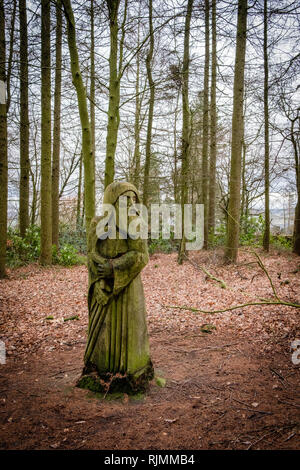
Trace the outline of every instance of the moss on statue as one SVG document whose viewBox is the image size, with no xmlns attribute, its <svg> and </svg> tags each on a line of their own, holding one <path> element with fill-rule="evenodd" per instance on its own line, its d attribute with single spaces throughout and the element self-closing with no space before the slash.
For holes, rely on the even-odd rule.
<svg viewBox="0 0 300 470">
<path fill-rule="evenodd" d="M 149 367 L 141 374 L 124 374 L 118 373 L 114 374 L 110 373 L 103 374 L 99 374 L 97 370 L 90 372 L 83 373 L 76 385 L 78 387 L 89 390 L 95 393 L 106 394 L 126 393 L 129 395 L 134 395 L 146 392 L 150 381 L 152 380 L 154 376 L 152 364 L 149 364 Z"/>
<path fill-rule="evenodd" d="M 96 228 L 101 218 L 97 217 L 92 221 L 89 233 L 88 244 L 88 255 L 89 287 L 88 294 L 89 322 L 88 337 L 84 359 L 85 365 L 82 376 L 77 383 L 78 387 L 85 388 L 98 393 L 110 393 L 121 392 L 132 394 L 145 391 L 154 375 L 153 367 L 150 357 L 144 294 L 140 273 L 149 260 L 146 240 L 120 237 L 118 226 L 116 232 L 116 239 L 99 239 L 96 232 Z M 133 194 L 137 202 L 140 202 L 138 193 L 135 187 L 128 183 L 112 183 L 105 190 L 103 203 L 116 205 L 120 195 L 127 195 L 130 202 Z"/>
</svg>

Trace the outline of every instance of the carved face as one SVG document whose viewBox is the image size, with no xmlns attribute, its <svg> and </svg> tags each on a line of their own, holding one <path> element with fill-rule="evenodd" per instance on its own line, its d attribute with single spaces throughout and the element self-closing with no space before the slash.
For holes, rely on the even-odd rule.
<svg viewBox="0 0 300 470">
<path fill-rule="evenodd" d="M 135 195 L 134 191 L 127 191 L 121 195 L 127 197 L 127 206 L 128 208 L 132 206 L 134 204 L 136 204 L 137 200 L 136 193 Z"/>
<path fill-rule="evenodd" d="M 128 225 L 137 215 L 128 215 L 129 209 L 137 203 L 137 197 L 134 191 L 129 190 L 123 193 L 118 199 L 115 204 L 116 214 L 117 221 L 119 228 L 128 229 Z M 120 202 L 120 197 L 121 199 L 121 205 Z"/>
</svg>

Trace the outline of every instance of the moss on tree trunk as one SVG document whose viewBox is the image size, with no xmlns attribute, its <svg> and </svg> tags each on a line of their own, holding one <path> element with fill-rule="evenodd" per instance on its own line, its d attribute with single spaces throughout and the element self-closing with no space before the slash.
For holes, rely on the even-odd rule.
<svg viewBox="0 0 300 470">
<path fill-rule="evenodd" d="M 65 16 L 67 21 L 68 41 L 71 63 L 72 79 L 76 90 L 82 131 L 82 153 L 84 168 L 84 205 L 87 237 L 92 218 L 94 217 L 95 209 L 95 170 L 93 150 L 91 131 L 89 116 L 88 111 L 86 91 L 83 82 L 80 69 L 76 38 L 75 23 L 70 0 L 62 0 L 64 8 Z"/>
</svg>

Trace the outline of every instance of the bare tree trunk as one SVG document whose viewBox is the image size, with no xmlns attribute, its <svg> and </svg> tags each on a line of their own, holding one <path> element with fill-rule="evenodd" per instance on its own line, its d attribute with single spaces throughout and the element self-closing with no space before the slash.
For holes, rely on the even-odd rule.
<svg viewBox="0 0 300 470">
<path fill-rule="evenodd" d="M 7 93 L 6 92 L 7 98 L 7 114 L 9 111 L 11 100 L 11 93 L 10 89 L 11 75 L 13 63 L 13 59 L 15 40 L 15 24 L 16 14 L 17 4 L 17 0 L 13 0 L 13 9 L 11 19 L 10 35 L 9 44 L 9 52 L 8 56 L 7 73 L 6 85 Z"/>
<path fill-rule="evenodd" d="M 240 219 L 240 223 L 241 229 L 243 223 L 244 217 L 246 213 L 245 207 L 246 203 L 246 190 L 247 192 L 246 183 L 246 145 L 244 140 L 243 138 L 242 151 L 242 159 L 241 180 L 242 187 L 241 202 Z M 245 225 L 246 221 L 244 224 Z"/>
<path fill-rule="evenodd" d="M 270 185 L 269 178 L 269 110 L 268 101 L 269 91 L 268 68 L 268 9 L 267 0 L 264 0 L 264 41 L 263 45 L 264 59 L 264 123 L 265 154 L 264 170 L 265 188 L 265 226 L 263 238 L 263 247 L 265 251 L 269 252 L 270 236 L 270 221 L 269 198 L 269 189 Z"/>
<path fill-rule="evenodd" d="M 77 201 L 76 220 L 76 224 L 77 230 L 82 226 L 81 213 L 81 196 L 82 176 L 82 151 L 80 156 L 79 171 L 78 187 L 77 196 Z"/>
<path fill-rule="evenodd" d="M 135 102 L 135 119 L 134 134 L 135 142 L 133 160 L 133 183 L 138 190 L 140 186 L 141 158 L 140 149 L 140 124 L 141 108 L 140 85 L 140 55 L 138 51 L 136 59 L 137 59 L 136 70 L 136 78 L 135 95 L 136 93 Z M 140 45 L 140 22 L 139 20 L 137 35 L 138 35 L 137 42 L 137 47 L 141 46 Z M 139 3 L 139 18 L 141 13 L 141 6 Z"/>
<path fill-rule="evenodd" d="M 204 206 L 204 241 L 203 248 L 206 249 L 208 248 L 208 124 L 209 102 L 208 98 L 209 94 L 209 0 L 205 0 L 205 55 L 204 78 L 203 107 L 203 117 L 202 150 L 202 182 L 201 201 Z"/>
<path fill-rule="evenodd" d="M 118 13 L 120 2 L 120 0 L 107 0 L 107 4 L 109 12 L 110 30 L 110 48 L 109 67 L 110 71 L 109 90 L 108 124 L 107 125 L 106 151 L 105 172 L 105 188 L 114 180 L 115 153 L 117 144 L 117 138 L 119 123 L 120 83 L 118 73 Z"/>
<path fill-rule="evenodd" d="M 61 0 L 57 0 L 56 7 L 56 58 L 55 81 L 54 104 L 54 119 L 53 142 L 52 169 L 52 244 L 59 246 L 59 188 L 60 156 L 60 134 L 61 112 L 61 79 L 62 51 L 62 7 Z"/>
<path fill-rule="evenodd" d="M 30 212 L 30 221 L 31 225 L 35 225 L 37 217 L 38 207 L 39 206 L 38 201 L 38 169 L 39 157 L 37 149 L 37 135 L 38 131 L 36 122 L 34 122 L 34 130 L 33 139 L 34 149 L 33 156 L 34 160 L 32 166 L 30 160 L 29 168 L 32 190 L 32 196 Z M 31 167 L 33 166 L 35 170 Z"/>
<path fill-rule="evenodd" d="M 243 119 L 244 85 L 245 54 L 246 50 L 247 14 L 247 0 L 238 0 L 238 16 L 237 25 L 236 50 L 234 80 L 233 112 L 232 119 L 232 136 L 231 165 L 229 191 L 228 220 L 226 249 L 225 256 L 227 262 L 236 262 L 238 253 L 240 224 L 240 198 L 241 176 L 241 158 L 243 139 L 244 134 L 243 130 L 244 126 Z"/>
<path fill-rule="evenodd" d="M 83 198 L 82 203 L 82 204 L 81 218 L 82 224 L 85 219 L 85 198 Z M 83 179 L 83 191 L 85 194 L 85 188 L 84 190 L 85 184 Z"/>
<path fill-rule="evenodd" d="M 88 111 L 86 92 L 83 82 L 80 69 L 79 62 L 76 39 L 75 22 L 70 0 L 62 0 L 64 8 L 65 16 L 67 21 L 68 41 L 71 61 L 72 79 L 77 93 L 78 105 L 82 131 L 82 150 L 84 169 L 84 200 L 86 227 L 86 233 L 88 237 L 88 234 L 91 220 L 94 216 L 95 212 L 95 177 L 94 168 L 95 170 L 90 123 Z"/>
<path fill-rule="evenodd" d="M 27 21 L 26 0 L 19 0 L 20 41 L 20 175 L 19 198 L 19 227 L 21 237 L 24 237 L 29 224 L 29 128 L 28 105 L 28 48 L 27 25 Z"/>
<path fill-rule="evenodd" d="M 298 198 L 295 210 L 294 230 L 293 237 L 293 252 L 299 255 L 300 255 L 300 184 L 298 184 L 297 191 L 297 198 Z"/>
<path fill-rule="evenodd" d="M 299 114 L 297 118 L 291 121 L 291 140 L 293 145 L 294 151 L 295 164 L 296 176 L 297 200 L 295 211 L 294 227 L 293 238 L 293 252 L 300 255 L 300 176 L 299 153 L 299 139 L 298 142 L 295 138 L 294 126 L 297 119 L 299 123 Z"/>
<path fill-rule="evenodd" d="M 209 199 L 208 230 L 209 234 L 214 235 L 215 227 L 216 197 L 216 164 L 217 154 L 216 135 L 217 123 L 216 100 L 216 82 L 217 60 L 217 52 L 216 47 L 217 43 L 216 30 L 216 0 L 212 0 L 212 50 L 211 73 L 211 92 L 210 115 L 210 159 L 209 182 Z"/>
<path fill-rule="evenodd" d="M 177 122 L 178 106 L 180 94 L 180 89 L 178 89 L 177 97 L 176 100 L 176 104 L 174 120 L 173 142 L 174 148 L 174 175 L 173 179 L 174 193 L 174 199 L 175 203 L 180 203 L 180 186 L 179 182 L 178 161 L 177 140 Z"/>
<path fill-rule="evenodd" d="M 31 205 L 30 224 L 35 226 L 37 214 L 37 205 L 38 207 L 37 200 L 38 197 L 37 192 L 37 186 L 34 175 L 30 167 L 30 172 L 32 183 L 32 198 Z"/>
<path fill-rule="evenodd" d="M 140 127 L 141 105 L 141 99 L 139 95 L 139 68 L 140 70 L 139 57 L 138 60 L 137 65 L 136 88 L 136 102 L 135 119 L 134 134 L 135 142 L 133 160 L 133 183 L 138 190 L 140 186 L 141 161 L 140 144 Z"/>
<path fill-rule="evenodd" d="M 47 265 L 52 263 L 52 222 L 51 199 L 51 82 L 50 37 L 50 0 L 42 0 L 42 11 L 41 20 L 42 24 L 41 31 L 41 42 L 42 46 L 41 57 L 41 76 L 42 80 L 41 91 L 41 112 L 42 116 L 41 121 L 41 246 L 40 263 Z"/>
<path fill-rule="evenodd" d="M 146 59 L 146 65 L 148 81 L 150 90 L 150 94 L 148 116 L 147 134 L 146 141 L 146 154 L 144 170 L 143 195 L 143 204 L 148 206 L 149 198 L 149 177 L 150 173 L 151 153 L 152 130 L 153 122 L 154 105 L 155 93 L 155 86 L 152 75 L 152 62 L 154 47 L 154 40 L 153 25 L 152 14 L 153 16 L 152 0 L 149 0 L 149 23 L 150 45 L 148 53 Z"/>
<path fill-rule="evenodd" d="M 182 145 L 182 154 L 181 177 L 181 197 L 182 219 L 182 227 L 184 231 L 184 206 L 188 201 L 188 189 L 186 183 L 188 179 L 189 169 L 190 138 L 191 127 L 190 124 L 190 114 L 188 90 L 189 76 L 189 48 L 190 26 L 193 4 L 193 0 L 188 0 L 185 22 L 184 51 L 182 73 L 182 102 L 183 110 Z M 185 251 L 185 237 L 183 232 L 178 255 L 178 263 L 182 264 Z"/>
<path fill-rule="evenodd" d="M 0 222 L 0 278 L 4 278 L 6 275 L 6 271 L 5 267 L 6 263 L 7 224 L 7 197 L 8 175 L 7 148 L 7 114 L 6 91 L 6 60 L 5 25 L 5 16 L 3 0 L 0 0 L 0 189 L 1 187 L 0 196 L 0 215 L 1 213 Z"/>
<path fill-rule="evenodd" d="M 93 172 L 95 173 L 96 152 L 95 137 L 95 40 L 94 35 L 95 37 L 94 24 L 94 0 L 90 0 L 91 2 L 90 14 L 91 24 L 91 35 L 90 58 L 91 73 L 90 84 L 90 112 L 91 130 L 91 134 L 93 154 L 94 158 L 93 159 L 94 168 Z M 95 193 L 94 198 L 95 200 Z M 95 186 L 94 189 L 95 192 Z"/>
</svg>

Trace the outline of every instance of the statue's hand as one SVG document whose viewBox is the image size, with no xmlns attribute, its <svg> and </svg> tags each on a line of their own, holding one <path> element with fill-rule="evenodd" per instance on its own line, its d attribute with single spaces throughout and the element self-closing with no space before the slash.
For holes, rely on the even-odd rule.
<svg viewBox="0 0 300 470">
<path fill-rule="evenodd" d="M 113 269 L 110 263 L 108 262 L 107 262 L 103 264 L 98 264 L 97 267 L 98 274 L 100 278 L 108 278 L 112 277 L 113 273 Z"/>
</svg>

